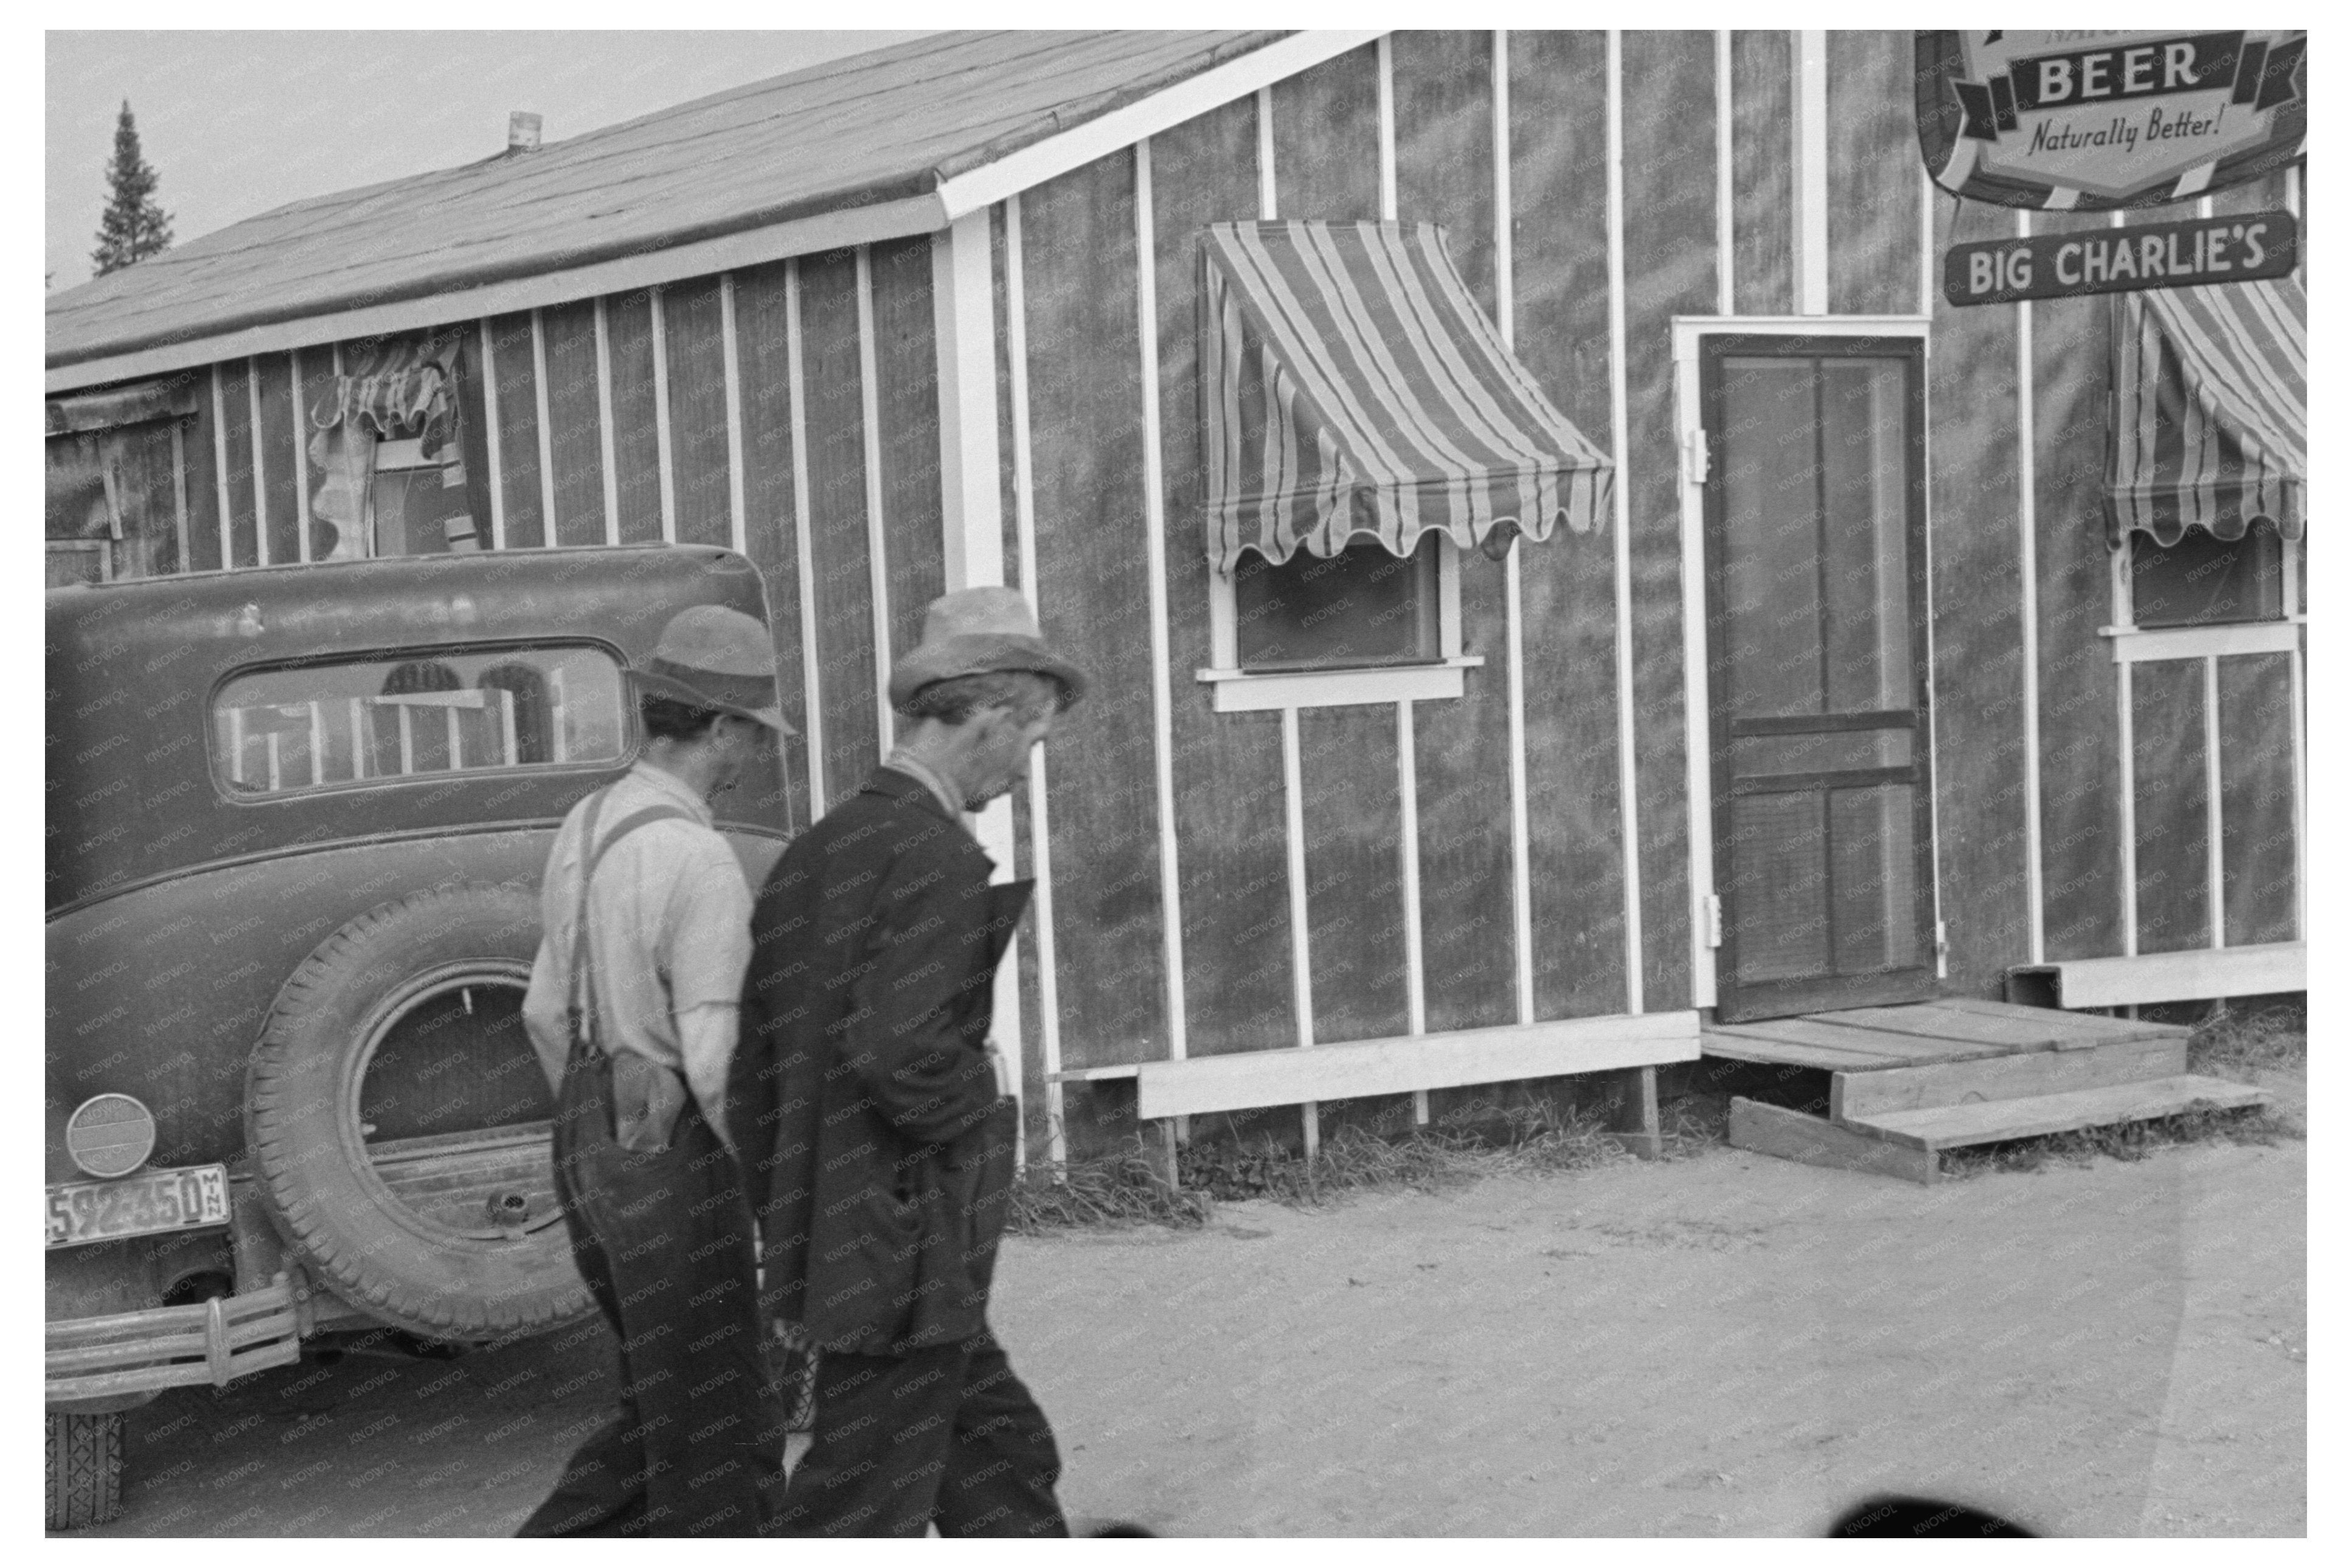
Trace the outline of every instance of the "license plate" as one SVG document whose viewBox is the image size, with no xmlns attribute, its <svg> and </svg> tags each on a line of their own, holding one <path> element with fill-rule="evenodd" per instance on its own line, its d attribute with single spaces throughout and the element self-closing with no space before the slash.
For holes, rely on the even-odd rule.
<svg viewBox="0 0 2352 1568">
<path fill-rule="evenodd" d="M 225 1164 L 155 1170 L 116 1180 L 48 1185 L 46 1197 L 47 1247 L 57 1247 L 125 1237 L 226 1225 L 229 1218 L 228 1178 Z"/>
</svg>

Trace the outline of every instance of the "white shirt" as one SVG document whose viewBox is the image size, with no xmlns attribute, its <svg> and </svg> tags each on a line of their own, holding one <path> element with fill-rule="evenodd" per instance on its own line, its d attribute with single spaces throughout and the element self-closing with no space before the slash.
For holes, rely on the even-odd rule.
<svg viewBox="0 0 2352 1568">
<path fill-rule="evenodd" d="M 684 816 L 642 826 L 612 847 L 597 867 L 588 906 L 588 940 L 600 1042 L 607 1051 L 627 1049 L 683 1073 L 706 1117 L 717 1129 L 749 959 L 751 898 L 740 864 L 704 802 L 676 776 L 641 761 L 606 791 L 595 822 L 598 841 L 646 806 L 674 807 Z M 541 895 L 542 934 L 524 1005 L 524 1023 L 551 1085 L 560 1085 L 569 1047 L 567 1024 L 584 822 L 590 801 L 582 801 L 567 816 L 551 847 Z"/>
</svg>

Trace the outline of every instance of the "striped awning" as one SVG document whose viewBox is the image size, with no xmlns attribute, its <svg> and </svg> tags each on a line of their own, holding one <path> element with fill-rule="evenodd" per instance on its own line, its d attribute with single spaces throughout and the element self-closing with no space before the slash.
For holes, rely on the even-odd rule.
<svg viewBox="0 0 2352 1568">
<path fill-rule="evenodd" d="M 1200 326 L 1204 490 L 1209 554 L 1219 572 L 1231 572 L 1243 551 L 1255 549 L 1277 564 L 1300 549 L 1327 559 L 1365 535 L 1402 557 L 1431 530 L 1498 557 L 1519 532 L 1541 542 L 1562 521 L 1578 533 L 1595 530 L 1609 506 L 1613 466 L 1548 400 L 1471 297 L 1435 226 L 1428 224 L 1261 222 L 1219 224 L 1205 229 Z"/>
<path fill-rule="evenodd" d="M 2254 521 L 2267 521 L 2290 540 L 2303 537 L 2306 405 L 2305 297 L 2294 279 L 2280 279 L 2117 294 L 2112 298 L 2115 357 L 2111 392 L 2111 443 L 2105 493 L 2111 539 L 2119 544 L 2135 529 L 2173 546 L 2189 528 L 2202 528 L 2222 540 L 2239 540 Z"/>
</svg>

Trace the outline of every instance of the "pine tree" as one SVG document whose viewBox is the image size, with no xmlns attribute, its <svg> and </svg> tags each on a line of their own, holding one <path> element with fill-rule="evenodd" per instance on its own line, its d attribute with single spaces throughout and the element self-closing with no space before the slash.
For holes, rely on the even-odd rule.
<svg viewBox="0 0 2352 1568">
<path fill-rule="evenodd" d="M 131 108 L 126 99 L 120 111 L 115 134 L 113 154 L 107 170 L 109 198 L 92 256 L 97 276 L 107 275 L 168 248 L 173 239 L 170 216 L 153 197 L 159 176 L 144 158 Z"/>
</svg>

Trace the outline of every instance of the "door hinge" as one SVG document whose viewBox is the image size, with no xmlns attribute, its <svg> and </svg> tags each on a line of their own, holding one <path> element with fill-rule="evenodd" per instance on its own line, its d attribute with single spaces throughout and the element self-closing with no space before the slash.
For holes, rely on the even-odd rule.
<svg viewBox="0 0 2352 1568">
<path fill-rule="evenodd" d="M 1711 950 L 1722 946 L 1722 907 L 1719 896 L 1711 893 L 1704 897 L 1705 945 Z"/>
<path fill-rule="evenodd" d="M 1939 920 L 1935 924 L 1935 952 L 1937 978 L 1940 980 L 1948 977 L 1948 936 L 1946 922 Z"/>
<path fill-rule="evenodd" d="M 1685 432 L 1683 438 L 1683 465 L 1685 480 L 1692 485 L 1704 486 L 1709 479 L 1710 464 L 1707 434 L 1704 428 L 1694 428 Z"/>
</svg>

